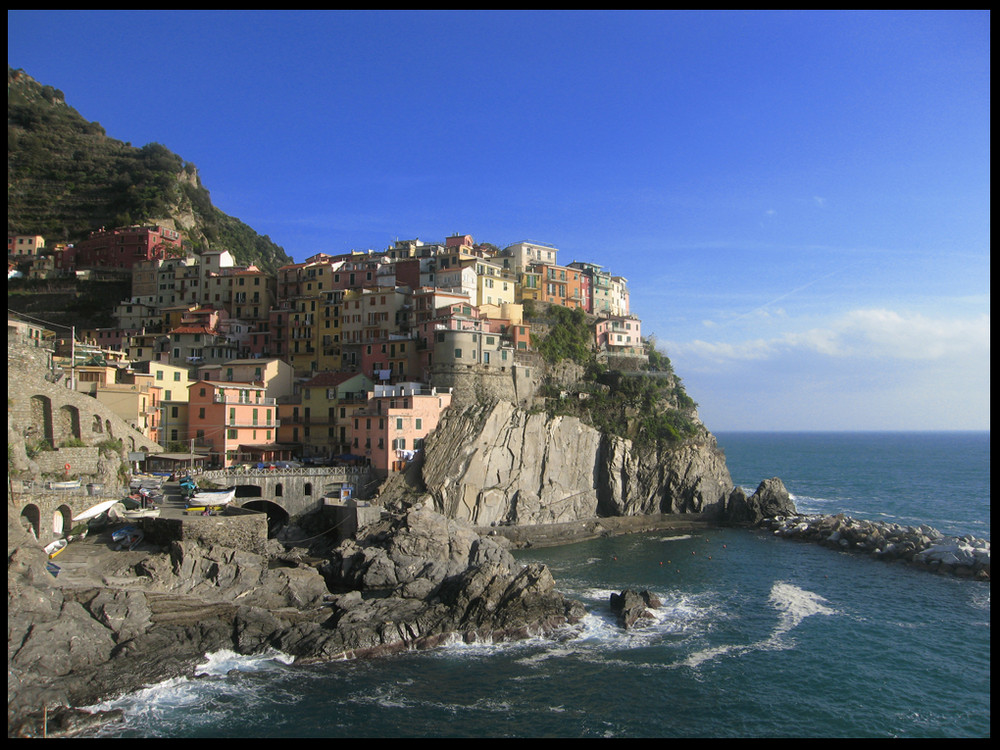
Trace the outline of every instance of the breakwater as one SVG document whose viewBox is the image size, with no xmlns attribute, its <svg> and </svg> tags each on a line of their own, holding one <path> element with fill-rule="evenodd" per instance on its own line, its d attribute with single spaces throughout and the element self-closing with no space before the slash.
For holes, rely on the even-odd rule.
<svg viewBox="0 0 1000 750">
<path fill-rule="evenodd" d="M 990 542 L 970 535 L 948 536 L 927 525 L 916 526 L 856 519 L 840 513 L 835 515 L 806 515 L 780 516 L 764 519 L 760 525 L 780 537 L 817 543 L 840 550 L 867 554 L 874 558 L 886 561 L 901 561 L 931 571 L 990 581 Z"/>
</svg>

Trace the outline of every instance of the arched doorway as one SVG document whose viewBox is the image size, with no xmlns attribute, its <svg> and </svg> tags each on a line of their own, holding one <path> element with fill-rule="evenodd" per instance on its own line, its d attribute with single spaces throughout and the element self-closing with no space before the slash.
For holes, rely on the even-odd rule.
<svg viewBox="0 0 1000 750">
<path fill-rule="evenodd" d="M 24 507 L 20 515 L 21 526 L 28 532 L 32 534 L 35 539 L 39 539 L 40 519 L 40 509 L 36 506 L 32 504 Z"/>
<path fill-rule="evenodd" d="M 57 538 L 68 534 L 71 529 L 72 519 L 72 511 L 68 506 L 62 505 L 53 512 L 52 532 Z"/>
</svg>

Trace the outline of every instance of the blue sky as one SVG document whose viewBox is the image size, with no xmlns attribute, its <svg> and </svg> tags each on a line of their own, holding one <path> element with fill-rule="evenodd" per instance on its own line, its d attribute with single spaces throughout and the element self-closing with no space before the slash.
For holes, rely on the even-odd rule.
<svg viewBox="0 0 1000 750">
<path fill-rule="evenodd" d="M 990 16 L 988 12 L 183 12 L 8 11 L 8 63 L 65 92 L 68 103 L 115 138 L 138 146 L 155 140 L 196 165 L 217 206 L 268 235 L 294 257 L 386 247 L 398 238 L 438 241 L 455 232 L 500 245 L 528 239 L 557 246 L 561 261 L 590 260 L 628 279 L 634 312 L 672 360 L 710 430 L 989 429 L 990 331 Z"/>
</svg>

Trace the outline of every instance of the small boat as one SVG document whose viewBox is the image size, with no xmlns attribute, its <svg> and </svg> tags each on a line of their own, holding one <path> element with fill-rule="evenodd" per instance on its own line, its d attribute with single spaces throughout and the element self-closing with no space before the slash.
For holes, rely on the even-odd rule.
<svg viewBox="0 0 1000 750">
<path fill-rule="evenodd" d="M 141 509 L 129 510 L 120 511 L 119 515 L 123 518 L 129 520 L 134 520 L 144 518 L 157 518 L 160 514 L 160 509 L 153 507 Z"/>
<path fill-rule="evenodd" d="M 118 543 L 117 550 L 126 549 L 131 550 L 143 540 L 144 536 L 142 531 L 133 526 L 127 526 L 112 532 L 112 540 Z"/>
<path fill-rule="evenodd" d="M 54 558 L 68 546 L 68 543 L 66 539 L 60 539 L 55 541 L 54 541 L 44 547 L 46 553 L 50 559 Z"/>
<path fill-rule="evenodd" d="M 71 521 L 75 522 L 87 520 L 98 516 L 108 510 L 119 501 L 115 499 L 102 502 L 89 508 L 78 515 L 73 517 Z"/>
<path fill-rule="evenodd" d="M 229 504 L 235 498 L 235 487 L 231 487 L 226 489 L 213 491 L 207 490 L 200 490 L 196 492 L 187 500 L 187 507 L 198 506 L 219 506 Z"/>
<path fill-rule="evenodd" d="M 68 490 L 79 489 L 82 485 L 81 480 L 77 479 L 78 480 L 71 480 L 56 482 L 49 482 L 48 485 L 50 490 Z"/>
</svg>

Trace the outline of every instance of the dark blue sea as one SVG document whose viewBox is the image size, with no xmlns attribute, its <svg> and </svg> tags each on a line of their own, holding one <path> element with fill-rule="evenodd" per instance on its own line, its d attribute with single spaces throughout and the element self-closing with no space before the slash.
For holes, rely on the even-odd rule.
<svg viewBox="0 0 1000 750">
<path fill-rule="evenodd" d="M 646 533 L 517 553 L 519 559 L 548 563 L 562 590 L 585 603 L 590 613 L 582 625 L 552 637 L 511 644 L 457 645 L 376 660 L 298 666 L 276 654 L 251 659 L 228 654 L 207 655 L 200 677 L 170 681 L 103 706 L 124 708 L 128 721 L 104 735 L 122 737 L 948 737 L 990 736 L 990 584 L 946 577 L 752 531 L 720 530 L 703 533 Z M 734 481 L 751 492 L 764 477 L 781 476 L 802 512 L 836 513 L 913 525 L 927 523 L 948 534 L 990 537 L 990 458 L 988 433 L 718 433 Z M 608 607 L 609 594 L 627 587 L 650 589 L 664 600 L 655 620 L 626 633 L 615 626 Z"/>
</svg>

